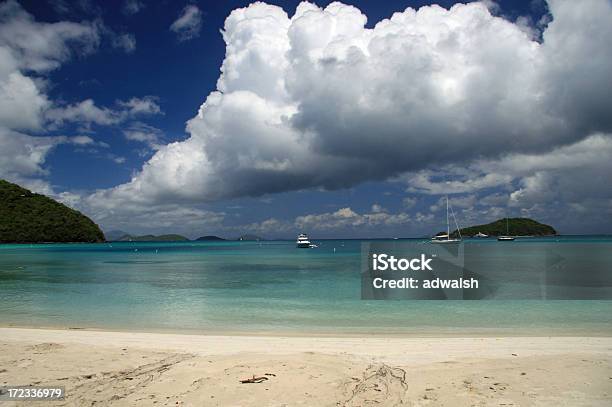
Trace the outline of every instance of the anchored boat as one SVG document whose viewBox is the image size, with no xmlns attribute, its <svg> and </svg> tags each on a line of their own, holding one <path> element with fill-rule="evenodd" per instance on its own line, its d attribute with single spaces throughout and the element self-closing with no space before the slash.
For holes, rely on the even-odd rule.
<svg viewBox="0 0 612 407">
<path fill-rule="evenodd" d="M 497 240 L 500 241 L 514 241 L 515 239 L 515 237 L 509 235 L 509 227 L 508 218 L 506 218 L 506 221 L 507 231 L 506 235 L 502 235 L 498 236 Z"/>
<path fill-rule="evenodd" d="M 312 248 L 317 246 L 313 244 L 312 244 L 306 234 L 299 234 L 296 241 L 296 247 L 299 248 Z"/>
<path fill-rule="evenodd" d="M 457 243 L 461 242 L 461 233 L 459 228 L 455 217 L 454 212 L 449 204 L 448 196 L 446 196 L 446 213 L 447 233 L 445 234 L 439 235 L 432 237 L 431 242 L 439 244 L 442 243 Z M 450 227 L 449 208 L 454 221 L 459 238 L 451 238 L 450 233 Z"/>
</svg>

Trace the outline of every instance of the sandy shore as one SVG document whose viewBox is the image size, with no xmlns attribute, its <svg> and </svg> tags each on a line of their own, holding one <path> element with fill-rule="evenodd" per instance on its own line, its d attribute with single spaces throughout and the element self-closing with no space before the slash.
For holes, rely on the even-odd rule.
<svg viewBox="0 0 612 407">
<path fill-rule="evenodd" d="M 66 386 L 66 401 L 44 405 L 101 406 L 285 406 L 392 406 L 400 404 L 419 406 L 528 406 L 533 405 L 612 406 L 612 337 L 560 337 L 450 338 L 312 337 L 218 336 L 9 328 L 0 328 L 0 385 L 55 385 Z M 255 384 L 241 384 L 240 380 L 255 376 L 267 379 Z M 27 403 L 2 402 L 1 406 L 33 404 Z"/>
</svg>

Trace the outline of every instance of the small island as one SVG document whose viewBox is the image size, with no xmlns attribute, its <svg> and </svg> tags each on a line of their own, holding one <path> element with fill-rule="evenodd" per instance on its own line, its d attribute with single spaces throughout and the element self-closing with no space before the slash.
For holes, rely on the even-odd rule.
<svg viewBox="0 0 612 407">
<path fill-rule="evenodd" d="M 104 234 L 93 221 L 78 211 L 41 194 L 34 193 L 17 185 L 0 179 L 0 243 L 11 243 L 88 242 L 92 243 L 105 241 Z"/>
<path fill-rule="evenodd" d="M 518 236 L 549 236 L 556 235 L 557 231 L 551 226 L 541 223 L 529 218 L 503 218 L 487 224 L 479 225 L 459 229 L 462 237 L 474 237 L 479 233 L 494 237 L 503 235 Z M 451 233 L 451 237 L 458 237 L 457 229 Z"/>
<path fill-rule="evenodd" d="M 226 239 L 216 236 L 212 235 L 208 235 L 206 236 L 202 236 L 196 239 L 196 241 L 225 241 Z"/>
</svg>

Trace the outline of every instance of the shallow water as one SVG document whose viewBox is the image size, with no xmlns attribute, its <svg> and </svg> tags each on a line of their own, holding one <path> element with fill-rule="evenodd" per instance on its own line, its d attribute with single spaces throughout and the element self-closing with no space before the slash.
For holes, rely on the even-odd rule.
<svg viewBox="0 0 612 407">
<path fill-rule="evenodd" d="M 293 241 L 241 242 L 116 243 L 90 244 L 0 245 L 0 325 L 77 327 L 155 331 L 238 332 L 273 332 L 455 334 L 505 333 L 510 334 L 612 334 L 612 301 L 597 300 L 581 301 L 482 300 L 476 301 L 361 301 L 360 270 L 362 240 L 323 240 L 317 249 L 296 249 Z M 566 237 L 556 238 L 521 239 L 509 244 L 485 239 L 472 244 L 489 245 L 499 254 L 511 249 L 512 245 L 565 245 L 575 247 L 571 243 L 612 245 L 612 237 Z"/>
</svg>

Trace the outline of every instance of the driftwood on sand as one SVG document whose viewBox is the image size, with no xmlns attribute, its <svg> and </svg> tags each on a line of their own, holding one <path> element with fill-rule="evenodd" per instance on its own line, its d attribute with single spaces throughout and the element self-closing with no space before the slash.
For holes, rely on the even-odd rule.
<svg viewBox="0 0 612 407">
<path fill-rule="evenodd" d="M 251 378 L 240 380 L 240 383 L 244 384 L 253 383 L 260 383 L 264 381 L 269 380 L 268 377 L 262 376 L 256 377 L 254 374 L 252 378 Z"/>
</svg>

